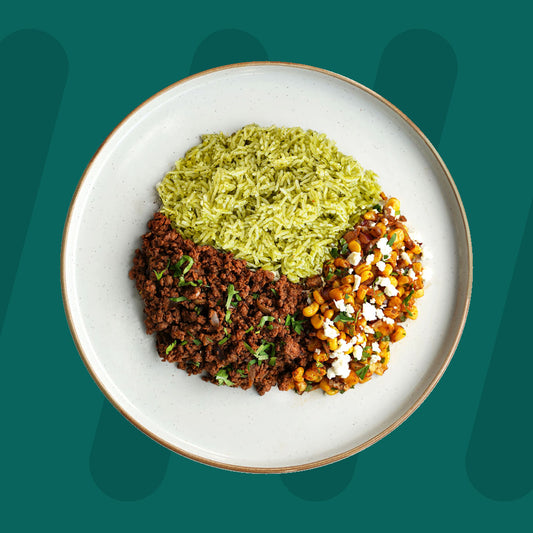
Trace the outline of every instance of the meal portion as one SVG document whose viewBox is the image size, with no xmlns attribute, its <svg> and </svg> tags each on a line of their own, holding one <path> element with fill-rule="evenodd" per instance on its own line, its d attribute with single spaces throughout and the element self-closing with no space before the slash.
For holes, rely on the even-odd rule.
<svg viewBox="0 0 533 533">
<path fill-rule="evenodd" d="M 318 385 L 328 394 L 346 391 L 355 385 L 369 380 L 374 373 L 381 375 L 386 370 L 390 357 L 390 344 L 403 339 L 406 333 L 403 323 L 408 319 L 416 319 L 418 315 L 416 300 L 424 295 L 420 244 L 411 239 L 405 226 L 406 218 L 400 215 L 400 205 L 398 199 L 392 198 L 386 201 L 383 208 L 379 206 L 365 213 L 361 222 L 341 239 L 330 260 L 325 263 L 323 271 L 324 286 L 313 291 L 311 303 L 303 309 L 302 314 L 309 319 L 314 330 L 308 349 L 313 355 L 314 361 L 310 364 L 296 368 L 292 374 L 297 391 L 302 392 Z"/>
<path fill-rule="evenodd" d="M 201 144 L 191 149 L 164 178 L 157 188 L 162 204 L 161 212 L 167 215 L 176 229 L 197 244 L 207 244 L 234 254 L 251 266 L 282 273 L 295 282 L 320 272 L 329 250 L 344 230 L 354 226 L 364 212 L 379 201 L 380 190 L 374 173 L 363 169 L 356 160 L 339 152 L 335 144 L 324 135 L 298 128 L 263 128 L 249 124 L 232 135 L 217 134 L 203 135 Z"/>
<path fill-rule="evenodd" d="M 421 245 L 410 237 L 399 201 L 381 193 L 374 174 L 338 151 L 333 142 L 315 132 L 292 128 L 260 128 L 251 124 L 232 135 L 205 135 L 202 144 L 191 149 L 157 187 L 164 207 L 150 221 L 141 248 L 135 251 L 134 265 L 129 274 L 143 300 L 147 334 L 155 333 L 159 357 L 214 384 L 247 389 L 254 387 L 261 396 L 274 386 L 301 394 L 319 388 L 330 395 L 343 392 L 387 370 L 391 344 L 405 337 L 405 320 L 417 318 L 416 300 L 423 295 Z"/>
</svg>

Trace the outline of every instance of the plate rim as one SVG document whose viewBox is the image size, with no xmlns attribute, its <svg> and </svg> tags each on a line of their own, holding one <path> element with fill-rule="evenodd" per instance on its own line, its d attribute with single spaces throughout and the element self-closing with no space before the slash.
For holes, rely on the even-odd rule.
<svg viewBox="0 0 533 533">
<path fill-rule="evenodd" d="M 446 165 L 437 150 L 418 126 L 401 111 L 384 97 L 362 84 L 348 77 L 323 68 L 293 62 L 275 61 L 253 61 L 234 63 L 220 66 L 187 76 L 167 86 L 146 99 L 123 118 L 105 138 L 91 158 L 84 170 L 73 194 L 63 228 L 60 257 L 60 279 L 63 305 L 70 332 L 79 355 L 93 380 L 110 403 L 133 425 L 157 443 L 178 454 L 200 463 L 226 470 L 248 473 L 274 473 L 278 474 L 297 472 L 328 465 L 357 454 L 382 439 L 408 419 L 425 400 L 440 380 L 455 353 L 465 326 L 471 300 L 473 277 L 473 256 L 471 236 L 465 209 L 455 183 Z M 296 465 L 279 467 L 257 467 L 231 464 L 200 456 L 178 447 L 152 432 L 125 411 L 112 396 L 91 366 L 79 339 L 72 315 L 69 299 L 66 289 L 66 245 L 73 213 L 82 186 L 94 163 L 102 150 L 120 128 L 134 115 L 151 102 L 163 94 L 184 83 L 220 71 L 256 66 L 280 66 L 314 71 L 348 83 L 362 90 L 388 107 L 400 117 L 416 134 L 430 150 L 445 175 L 452 190 L 460 212 L 466 239 L 468 269 L 466 298 L 461 313 L 460 324 L 451 347 L 439 370 L 424 391 L 398 419 L 373 437 L 350 449 L 326 458 Z"/>
</svg>

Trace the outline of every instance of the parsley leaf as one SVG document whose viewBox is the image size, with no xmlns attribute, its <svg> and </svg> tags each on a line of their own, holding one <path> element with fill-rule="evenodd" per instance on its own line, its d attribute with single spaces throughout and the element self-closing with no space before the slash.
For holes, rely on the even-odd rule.
<svg viewBox="0 0 533 533">
<path fill-rule="evenodd" d="M 188 298 L 184 296 L 180 296 L 178 297 L 169 297 L 170 301 L 178 303 L 180 302 L 187 301 L 188 299 Z"/>
<path fill-rule="evenodd" d="M 407 305 L 409 301 L 413 295 L 415 291 L 414 292 L 414 288 L 413 290 L 411 290 L 409 294 L 403 301 L 404 305 Z"/>
<path fill-rule="evenodd" d="M 341 238 L 339 242 L 341 245 L 340 251 L 340 255 L 345 255 L 347 254 L 349 250 L 347 241 L 343 238 Z"/>
<path fill-rule="evenodd" d="M 177 344 L 177 340 L 175 340 L 166 348 L 165 353 L 168 355 L 173 349 L 176 345 Z"/>
<path fill-rule="evenodd" d="M 341 312 L 337 314 L 338 315 L 334 318 L 333 322 L 337 322 L 340 321 L 346 323 L 351 322 L 355 322 L 356 319 L 353 317 L 344 312 Z"/>
<path fill-rule="evenodd" d="M 285 325 L 290 328 L 292 328 L 295 333 L 300 334 L 303 332 L 303 328 L 304 320 L 300 321 L 296 320 L 294 316 L 289 314 L 288 314 L 285 321 Z"/>
<path fill-rule="evenodd" d="M 369 365 L 365 365 L 364 367 L 356 371 L 356 375 L 361 379 L 364 379 L 369 369 Z"/>
<path fill-rule="evenodd" d="M 387 242 L 388 246 L 392 246 L 396 240 L 397 236 L 396 232 L 395 231 Z"/>
<path fill-rule="evenodd" d="M 155 270 L 153 270 L 154 273 L 158 281 L 162 279 L 163 274 L 167 271 L 170 264 L 170 259 L 169 259 L 165 268 L 165 269 L 160 272 L 158 272 Z"/>
<path fill-rule="evenodd" d="M 238 297 L 238 291 L 236 291 L 234 286 L 233 284 L 229 284 L 228 286 L 226 303 L 225 305 L 227 312 L 226 310 L 225 320 L 230 323 L 230 319 L 232 302 L 233 297 L 237 295 Z"/>
<path fill-rule="evenodd" d="M 369 345 L 367 345 L 363 350 L 361 359 L 366 359 L 372 356 L 372 347 Z"/>
<path fill-rule="evenodd" d="M 228 376 L 228 372 L 226 368 L 223 368 L 219 370 L 215 376 L 216 380 L 217 380 L 219 385 L 223 385 L 232 386 L 235 384 L 233 382 L 229 380 Z"/>
<path fill-rule="evenodd" d="M 274 320 L 274 318 L 275 317 L 271 316 L 264 315 L 261 319 L 258 325 L 258 328 L 262 328 L 266 323 Z"/>
<path fill-rule="evenodd" d="M 271 366 L 275 366 L 277 358 L 274 356 L 269 358 L 269 365 Z"/>
</svg>

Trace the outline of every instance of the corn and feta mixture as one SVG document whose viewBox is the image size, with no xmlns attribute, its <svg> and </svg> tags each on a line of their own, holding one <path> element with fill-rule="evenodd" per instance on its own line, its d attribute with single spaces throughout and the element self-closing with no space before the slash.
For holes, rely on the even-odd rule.
<svg viewBox="0 0 533 533">
<path fill-rule="evenodd" d="M 307 348 L 313 355 L 313 362 L 305 368 L 299 366 L 292 374 L 296 392 L 301 393 L 318 388 L 331 395 L 353 388 L 358 383 L 368 382 L 374 374 L 382 375 L 387 368 L 390 357 L 390 344 L 401 340 L 406 334 L 404 324 L 407 319 L 416 319 L 418 314 L 416 302 L 424 293 L 423 270 L 421 262 L 422 250 L 420 244 L 411 238 L 405 225 L 406 219 L 400 213 L 400 202 L 395 198 L 388 198 L 382 193 L 382 202 L 364 214 L 361 220 L 353 230 L 347 232 L 332 251 L 332 258 L 324 263 L 322 278 L 325 285 L 312 293 L 312 300 L 301 312 L 310 320 L 312 330 Z"/>
</svg>

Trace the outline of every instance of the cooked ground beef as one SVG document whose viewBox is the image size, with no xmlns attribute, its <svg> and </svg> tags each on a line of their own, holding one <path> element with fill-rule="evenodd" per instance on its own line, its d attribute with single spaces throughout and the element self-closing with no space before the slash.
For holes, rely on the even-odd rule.
<svg viewBox="0 0 533 533">
<path fill-rule="evenodd" d="M 219 251 L 210 246 L 199 246 L 184 238 L 172 228 L 169 219 L 161 213 L 156 213 L 148 224 L 149 232 L 144 234 L 142 248 L 135 251 L 134 265 L 129 274 L 144 302 L 146 330 L 148 334 L 156 333 L 156 346 L 161 359 L 175 363 L 190 374 L 203 374 L 203 378 L 214 383 L 232 385 L 247 389 L 254 386 L 261 396 L 276 384 L 282 391 L 292 387 L 291 371 L 300 366 L 306 366 L 312 359 L 312 354 L 306 348 L 304 327 L 309 327 L 299 314 L 307 299 L 307 292 L 304 286 L 290 282 L 284 275 L 275 282 L 273 272 L 263 270 L 251 271 L 244 261 L 235 259 L 232 254 Z M 316 286 L 317 280 L 310 277 L 309 287 Z"/>
</svg>

